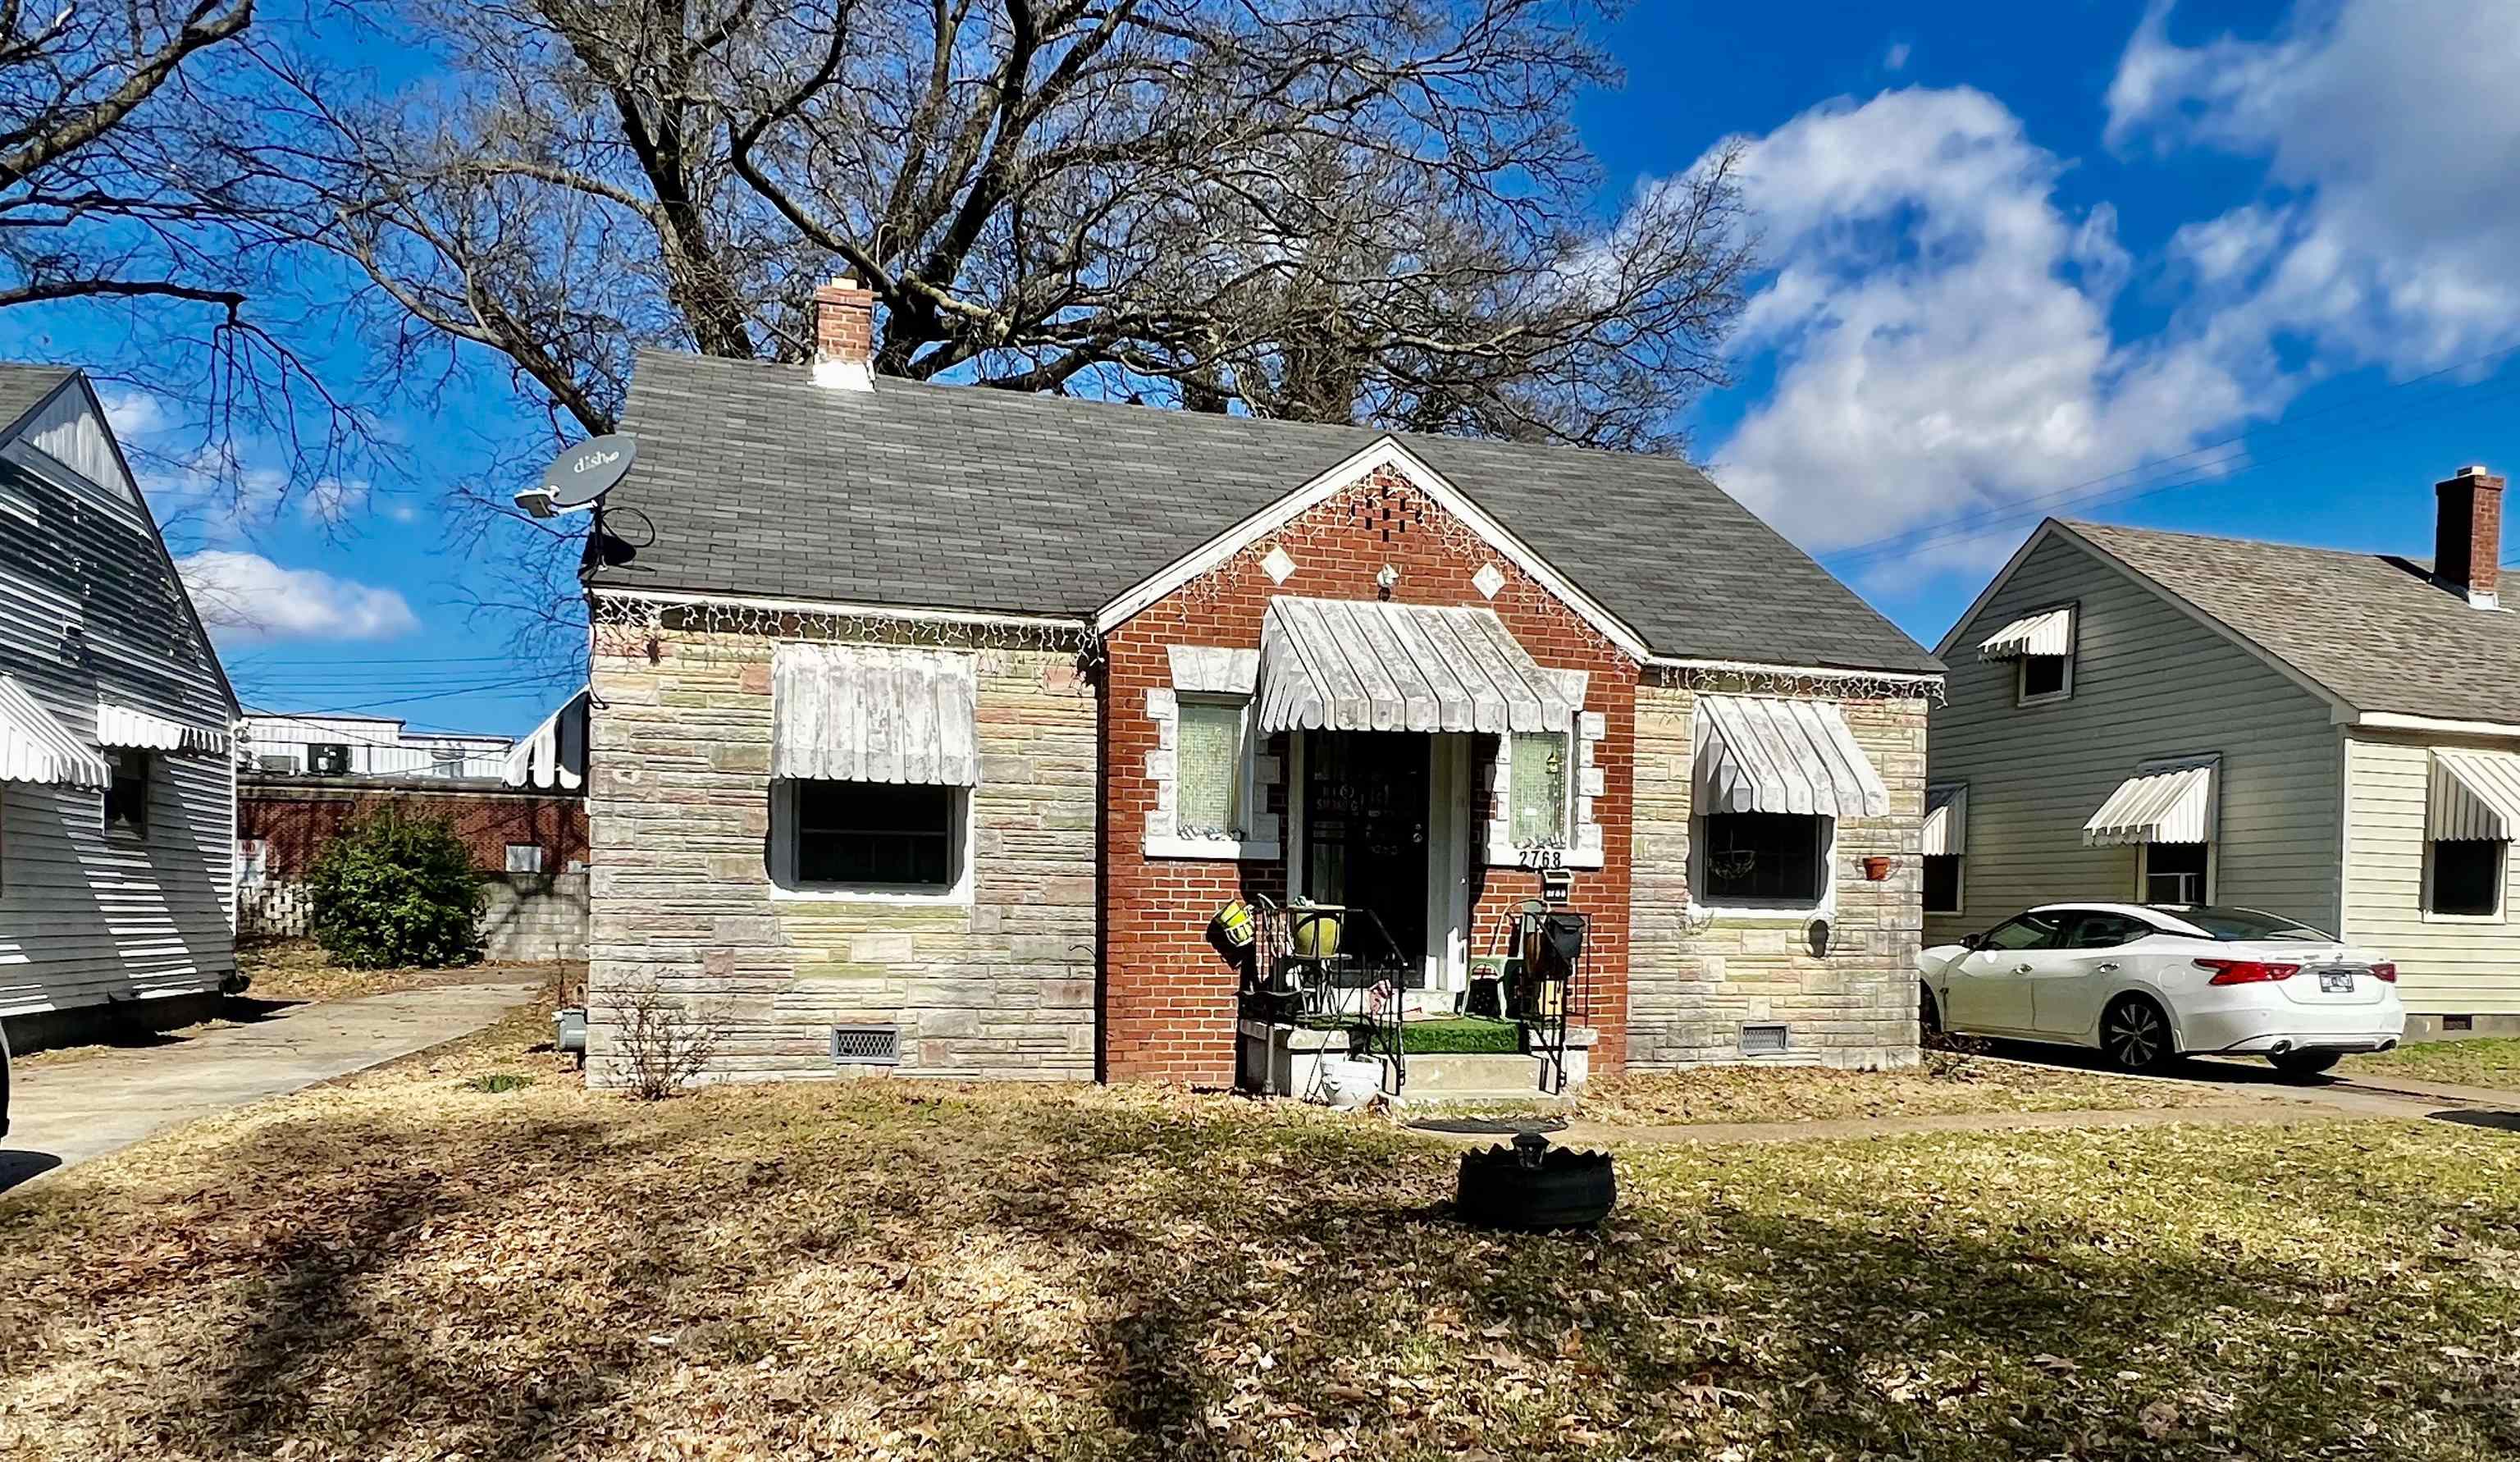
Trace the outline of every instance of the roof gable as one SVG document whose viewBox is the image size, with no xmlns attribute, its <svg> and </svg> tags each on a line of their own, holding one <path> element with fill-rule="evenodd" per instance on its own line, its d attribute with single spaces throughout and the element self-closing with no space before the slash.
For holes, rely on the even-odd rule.
<svg viewBox="0 0 2520 1462">
<path fill-rule="evenodd" d="M 1094 618 L 1135 589 L 1375 446 L 1387 434 L 1340 425 L 1266 421 L 879 378 L 871 392 L 821 389 L 797 367 L 649 351 L 640 355 L 621 428 L 640 439 L 640 465 L 605 505 L 616 532 L 639 546 L 633 561 L 589 575 L 594 587 Z M 1404 454 L 1658 656 L 1931 673 L 1940 666 L 1894 625 L 1684 461 L 1479 439 L 1391 436 Z"/>
</svg>

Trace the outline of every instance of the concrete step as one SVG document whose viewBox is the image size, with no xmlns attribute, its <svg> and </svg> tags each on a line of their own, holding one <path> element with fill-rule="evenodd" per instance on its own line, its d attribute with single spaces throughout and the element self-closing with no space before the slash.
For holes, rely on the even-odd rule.
<svg viewBox="0 0 2520 1462">
<path fill-rule="evenodd" d="M 1547 1096 L 1540 1082 L 1545 1063 L 1534 1055 L 1514 1054 L 1414 1054 L 1407 1057 L 1405 1097 L 1418 1100 L 1512 1099 L 1535 1100 Z M 1570 1079 L 1570 1092 L 1578 1085 Z"/>
</svg>

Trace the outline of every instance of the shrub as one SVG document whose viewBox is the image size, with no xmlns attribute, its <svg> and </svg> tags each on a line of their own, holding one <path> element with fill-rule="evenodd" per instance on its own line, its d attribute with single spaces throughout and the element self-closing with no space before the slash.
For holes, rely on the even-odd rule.
<svg viewBox="0 0 2520 1462">
<path fill-rule="evenodd" d="M 410 815 L 389 803 L 356 820 L 321 851 L 308 879 L 314 937 L 334 962 L 354 969 L 470 964 L 480 958 L 481 942 L 476 926 L 485 897 L 465 846 L 446 819 Z"/>
<path fill-rule="evenodd" d="M 639 1100 L 656 1101 L 673 1095 L 698 1082 L 713 1057 L 724 1022 L 723 1010 L 713 1006 L 694 1008 L 660 990 L 652 981 L 636 983 L 611 995 L 601 1006 L 613 1024 L 609 1044 L 628 1091 Z"/>
</svg>

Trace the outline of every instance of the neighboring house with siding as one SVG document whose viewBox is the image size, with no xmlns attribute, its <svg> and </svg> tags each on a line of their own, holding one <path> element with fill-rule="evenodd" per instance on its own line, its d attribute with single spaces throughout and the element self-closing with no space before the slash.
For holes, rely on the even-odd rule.
<svg viewBox="0 0 2520 1462">
<path fill-rule="evenodd" d="M 1450 1010 L 1520 903 L 1565 874 L 1567 905 L 1593 920 L 1582 1005 L 1596 1070 L 1744 1059 L 1893 1066 L 1914 1062 L 1915 875 L 1933 658 L 1681 460 L 1382 433 L 873 378 L 873 296 L 841 286 L 819 294 L 818 359 L 811 368 L 643 352 L 623 415 L 638 464 L 604 502 L 588 583 L 592 614 L 590 1073 L 621 1079 L 625 1014 L 647 994 L 720 1023 L 712 1079 L 827 1076 L 871 1060 L 917 1074 L 1235 1082 L 1266 1019 L 1243 996 L 1254 970 L 1216 921 L 1234 899 L 1311 897 L 1370 911 L 1390 934 L 1389 997 L 1418 1010 Z"/>
<path fill-rule="evenodd" d="M 2498 604 L 2502 479 L 2471 467 L 2437 484 L 2436 554 L 2431 561 L 2048 520 L 2032 535 L 1944 639 L 1950 699 L 1932 713 L 1925 918 L 1928 940 L 1949 941 L 2042 901 L 2101 898 L 2237 903 L 2295 917 L 2394 956 L 2415 1030 L 2520 1028 L 2520 925 L 2508 906 L 2511 843 L 2520 824 L 2520 617 Z"/>
<path fill-rule="evenodd" d="M 197 1018 L 234 974 L 232 874 L 236 770 L 228 748 L 239 706 L 87 379 L 69 367 L 0 365 L 0 1017 L 14 1045 L 43 1045 L 91 1026 L 108 1006 L 120 1018 L 162 1024 Z"/>
<path fill-rule="evenodd" d="M 517 743 L 504 735 L 412 731 L 401 718 L 351 714 L 301 714 L 255 712 L 246 716 L 237 741 L 242 770 L 286 776 L 301 774 L 355 777 L 474 779 L 499 777 Z"/>
</svg>

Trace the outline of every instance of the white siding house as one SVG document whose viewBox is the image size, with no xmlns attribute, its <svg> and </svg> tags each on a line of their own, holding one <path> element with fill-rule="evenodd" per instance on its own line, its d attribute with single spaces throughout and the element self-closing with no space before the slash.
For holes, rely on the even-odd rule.
<svg viewBox="0 0 2520 1462">
<path fill-rule="evenodd" d="M 2430 561 L 2052 521 L 2043 524 L 1937 647 L 1949 666 L 1949 701 L 1932 714 L 1928 776 L 1934 804 L 1952 809 L 1928 831 L 1926 939 L 1946 942 L 2042 902 L 2073 899 L 2203 900 L 2256 907 L 2329 929 L 2396 960 L 2413 1033 L 2520 1028 L 2520 924 L 2508 916 L 2510 849 L 2520 835 L 2520 617 L 2498 606 L 2501 480 L 2472 468 L 2439 484 L 2438 553 Z"/>
<path fill-rule="evenodd" d="M 363 777 L 472 779 L 501 777 L 516 742 L 511 737 L 487 734 L 412 732 L 399 718 L 344 714 L 305 715 L 256 713 L 246 716 L 238 737 L 238 757 L 245 770 L 285 775 L 340 775 Z"/>
<path fill-rule="evenodd" d="M 212 995 L 234 973 L 232 869 L 236 773 L 228 740 L 239 707 L 85 377 L 67 368 L 0 364 L 0 1013 L 16 1042 L 42 1043 L 84 1011 L 129 1002 L 144 1019 Z"/>
</svg>

